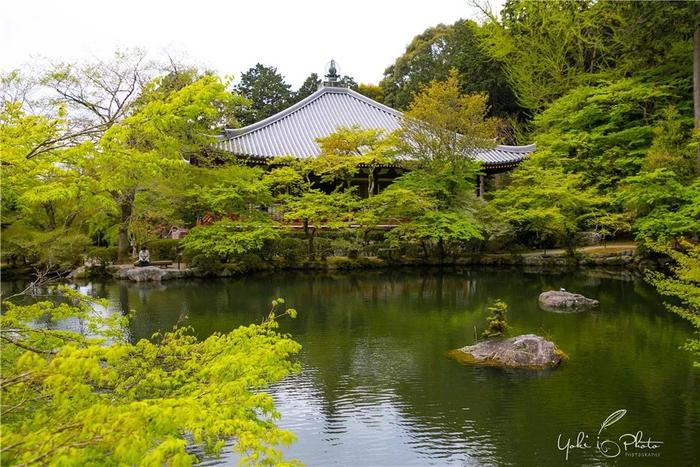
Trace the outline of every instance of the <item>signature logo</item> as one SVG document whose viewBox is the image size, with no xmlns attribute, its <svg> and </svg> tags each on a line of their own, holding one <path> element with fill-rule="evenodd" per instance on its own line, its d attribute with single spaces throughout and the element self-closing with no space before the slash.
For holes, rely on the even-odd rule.
<svg viewBox="0 0 700 467">
<path fill-rule="evenodd" d="M 596 449 L 601 455 L 607 458 L 613 458 L 623 455 L 631 457 L 656 457 L 660 455 L 659 448 L 663 445 L 663 441 L 655 441 L 648 437 L 640 430 L 634 433 L 624 433 L 616 437 L 605 434 L 606 430 L 625 416 L 627 409 L 621 409 L 614 412 L 603 421 L 597 433 L 594 445 L 590 436 L 581 430 L 573 439 L 569 437 L 564 441 L 562 434 L 558 435 L 557 444 L 558 449 L 565 452 L 565 457 L 567 461 L 572 450 L 581 450 Z"/>
</svg>

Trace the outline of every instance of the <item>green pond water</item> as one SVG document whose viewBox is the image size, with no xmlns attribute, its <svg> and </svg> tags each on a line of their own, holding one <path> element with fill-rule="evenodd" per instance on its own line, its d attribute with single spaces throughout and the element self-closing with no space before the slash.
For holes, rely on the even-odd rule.
<svg viewBox="0 0 700 467">
<path fill-rule="evenodd" d="M 320 274 L 286 273 L 237 279 L 164 282 L 156 285 L 119 282 L 82 284 L 83 291 L 106 298 L 114 311 L 136 310 L 129 332 L 132 339 L 148 338 L 154 331 L 170 329 L 184 314 L 200 337 L 263 319 L 273 298 L 282 297 L 300 312 L 297 320 L 284 319 L 280 327 L 301 343 L 302 374 L 287 379 L 271 388 L 283 417 L 279 424 L 295 433 L 299 439 L 285 452 L 309 465 L 663 465 L 667 466 L 700 465 L 700 370 L 692 368 L 692 357 L 678 347 L 693 334 L 690 324 L 664 310 L 660 297 L 644 281 L 606 277 L 599 273 L 531 274 L 515 270 L 475 270 L 453 271 L 426 270 Z M 510 305 L 508 317 L 514 334 L 537 333 L 555 341 L 570 357 L 568 364 L 551 371 L 530 372 L 465 366 L 446 357 L 446 351 L 472 343 L 485 325 L 487 303 L 499 297 Z M 563 288 L 600 300 L 599 310 L 578 314 L 558 314 L 539 310 L 536 299 L 541 291 Z M 621 419 L 597 434 L 604 420 L 621 408 L 627 411 Z M 589 447 L 565 449 L 568 439 L 575 446 L 578 433 Z M 596 448 L 596 440 L 608 448 L 609 459 Z M 656 449 L 644 448 L 646 440 L 662 442 Z M 209 463 L 233 463 L 235 459 L 226 457 Z M 634 445 L 632 438 L 641 430 L 640 442 Z"/>
</svg>

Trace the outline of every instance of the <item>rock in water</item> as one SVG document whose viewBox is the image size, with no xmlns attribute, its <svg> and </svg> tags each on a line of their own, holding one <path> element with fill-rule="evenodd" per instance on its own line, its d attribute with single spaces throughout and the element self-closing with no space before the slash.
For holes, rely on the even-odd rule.
<svg viewBox="0 0 700 467">
<path fill-rule="evenodd" d="M 563 291 L 547 291 L 539 295 L 539 305 L 543 310 L 557 312 L 574 312 L 585 311 L 598 306 L 599 301 L 587 298 L 582 295 Z"/>
<path fill-rule="evenodd" d="M 527 334 L 505 339 L 491 339 L 480 342 L 474 345 L 464 347 L 450 352 L 450 356 L 463 363 L 512 368 L 533 369 L 545 369 L 555 367 L 568 358 L 554 343 L 534 334 Z"/>
<path fill-rule="evenodd" d="M 136 267 L 128 269 L 124 272 L 124 276 L 128 279 L 132 281 L 138 282 L 159 281 L 167 274 L 167 272 L 157 267 L 153 266 L 147 266 L 145 267 Z"/>
</svg>

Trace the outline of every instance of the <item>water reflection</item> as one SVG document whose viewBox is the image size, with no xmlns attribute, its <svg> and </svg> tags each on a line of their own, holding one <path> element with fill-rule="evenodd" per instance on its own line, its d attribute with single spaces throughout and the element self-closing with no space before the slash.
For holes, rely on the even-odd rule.
<svg viewBox="0 0 700 467">
<path fill-rule="evenodd" d="M 617 281 L 602 274 L 574 275 L 570 273 L 547 275 L 501 270 L 468 270 L 452 272 L 369 272 L 345 274 L 281 274 L 232 280 L 188 281 L 157 284 L 108 283 L 92 285 L 91 293 L 108 298 L 111 310 L 136 310 L 130 329 L 133 340 L 150 336 L 154 331 L 169 329 L 184 315 L 200 337 L 263 319 L 273 298 L 283 297 L 301 312 L 296 320 L 285 320 L 280 328 L 302 342 L 302 373 L 271 388 L 283 416 L 281 423 L 300 438 L 287 452 L 310 465 L 467 465 L 562 465 L 564 456 L 555 448 L 558 434 L 597 430 L 599 423 L 613 411 L 625 407 L 629 413 L 619 424 L 619 429 L 639 429 L 665 442 L 662 457 L 655 459 L 618 458 L 615 463 L 635 465 L 689 465 L 700 456 L 700 409 L 698 372 L 691 369 L 690 356 L 678 348 L 691 334 L 690 325 L 665 311 L 653 289 L 629 276 Z M 537 332 L 552 339 L 571 356 L 571 362 L 556 371 L 533 373 L 461 366 L 445 357 L 446 350 L 472 343 L 484 325 L 486 303 L 499 297 L 510 304 L 509 318 L 514 333 Z M 562 287 L 601 300 L 600 309 L 590 313 L 566 315 L 543 312 L 536 307 L 539 292 Z M 576 453 L 569 461 L 572 465 L 601 463 L 594 451 Z"/>
</svg>

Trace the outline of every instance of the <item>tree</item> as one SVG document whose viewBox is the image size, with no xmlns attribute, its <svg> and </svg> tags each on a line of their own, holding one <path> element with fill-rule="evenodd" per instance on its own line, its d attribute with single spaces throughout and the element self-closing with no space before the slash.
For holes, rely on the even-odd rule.
<svg viewBox="0 0 700 467">
<path fill-rule="evenodd" d="M 509 0 L 504 4 L 500 19 L 487 8 L 480 7 L 488 19 L 481 30 L 483 35 L 482 44 L 491 58 L 503 63 L 508 80 L 522 106 L 534 112 L 542 110 L 551 102 L 578 86 L 594 85 L 601 81 L 639 75 L 643 69 L 643 76 L 668 79 L 691 75 L 692 36 L 700 13 L 693 2 L 667 2 L 663 3 L 571 1 L 541 2 L 534 0 Z"/>
<path fill-rule="evenodd" d="M 435 200 L 421 191 L 405 187 L 399 183 L 393 183 L 377 195 L 367 199 L 362 203 L 360 211 L 356 214 L 355 219 L 359 224 L 362 233 L 365 238 L 380 225 L 396 225 L 406 222 L 411 219 L 418 217 L 426 211 L 437 209 Z"/>
<path fill-rule="evenodd" d="M 263 248 L 265 243 L 278 238 L 279 234 L 269 219 L 261 218 L 257 220 L 237 220 L 223 219 L 211 225 L 193 227 L 181 242 L 182 247 L 191 254 L 217 258 L 225 262 L 233 258 L 250 253 L 259 253 Z"/>
<path fill-rule="evenodd" d="M 71 164 L 79 155 L 79 150 L 53 148 L 42 151 L 41 156 L 26 157 L 31 151 L 43 142 L 54 139 L 63 132 L 66 124 L 64 116 L 50 117 L 26 114 L 19 102 L 5 101 L 0 111 L 0 162 L 2 166 L 3 183 L 1 202 L 1 216 L 3 227 L 3 257 L 12 261 L 20 258 L 42 264 L 62 268 L 72 268 L 84 247 L 90 242 L 80 226 L 104 212 L 104 207 L 93 200 L 79 173 Z"/>
<path fill-rule="evenodd" d="M 190 221 L 194 222 L 196 218 L 209 214 L 217 216 L 224 216 L 233 215 L 246 217 L 257 217 L 260 213 L 260 207 L 270 204 L 272 200 L 269 184 L 263 178 L 267 176 L 260 168 L 254 168 L 239 164 L 229 164 L 215 168 L 191 167 L 188 171 L 187 177 L 184 181 L 189 188 L 185 192 L 184 199 L 179 202 L 183 217 L 188 216 Z"/>
<path fill-rule="evenodd" d="M 513 172 L 510 186 L 495 192 L 490 207 L 499 218 L 507 221 L 514 230 L 516 241 L 533 245 L 545 246 L 562 241 L 572 249 L 575 239 L 575 234 L 588 224 L 595 222 L 593 215 L 606 200 L 597 194 L 595 190 L 585 187 L 582 183 L 582 175 L 566 172 L 544 152 L 534 154 Z"/>
<path fill-rule="evenodd" d="M 317 73 L 311 73 L 304 81 L 297 91 L 295 92 L 292 100 L 290 104 L 296 103 L 309 96 L 318 90 L 322 82 Z"/>
<path fill-rule="evenodd" d="M 677 239 L 684 237 L 696 237 L 700 235 L 700 178 L 696 178 L 690 182 L 685 182 L 672 171 L 664 169 L 657 169 L 651 172 L 644 172 L 637 176 L 626 178 L 619 196 L 619 200 L 628 212 L 632 214 L 636 219 L 633 225 L 638 239 L 648 244 L 672 242 Z"/>
<path fill-rule="evenodd" d="M 663 113 L 664 118 L 659 120 L 653 130 L 654 137 L 649 149 L 641 164 L 642 169 L 638 174 L 625 178 L 620 184 L 617 200 L 633 218 L 637 238 L 652 247 L 657 242 L 673 242 L 684 237 L 697 237 L 700 233 L 700 179 L 698 175 L 700 168 L 696 163 L 697 137 L 691 137 L 691 123 L 680 117 L 675 107 L 668 107 Z"/>
<path fill-rule="evenodd" d="M 387 237 L 392 246 L 399 247 L 404 243 L 416 242 L 422 245 L 425 256 L 429 256 L 428 244 L 436 244 L 438 256 L 443 259 L 449 251 L 450 246 L 464 245 L 475 240 L 480 240 L 484 238 L 481 224 L 470 210 L 452 211 L 445 211 L 429 210 L 408 222 L 399 225 L 388 232 Z"/>
<path fill-rule="evenodd" d="M 552 160 L 563 165 L 565 171 L 580 174 L 585 186 L 593 186 L 604 193 L 614 192 L 622 180 L 639 173 L 653 139 L 655 122 L 663 117 L 671 100 L 679 89 L 667 84 L 652 82 L 644 82 L 637 78 L 629 78 L 593 86 L 579 86 L 555 101 L 534 119 L 534 136 L 538 149 L 550 153 Z"/>
<path fill-rule="evenodd" d="M 385 70 L 380 86 L 384 96 L 383 102 L 392 107 L 406 110 L 416 94 L 433 80 L 443 81 L 448 78 L 451 68 L 457 69 L 460 94 L 484 93 L 489 96 L 489 109 L 492 115 L 502 116 L 517 112 L 519 108 L 502 69 L 502 65 L 484 52 L 480 43 L 479 31 L 480 27 L 472 21 L 460 20 L 451 25 L 440 24 L 430 28 L 414 38 L 400 57 L 389 67 Z"/>
<path fill-rule="evenodd" d="M 118 241 L 119 259 L 125 260 L 129 245 L 128 236 L 129 225 L 137 195 L 153 186 L 154 179 L 169 179 L 187 169 L 186 161 L 214 142 L 216 137 L 213 127 L 221 118 L 221 109 L 237 98 L 226 89 L 227 85 L 216 77 L 207 76 L 170 94 L 155 96 L 136 112 L 111 127 L 100 140 L 95 157 L 85 158 L 81 168 L 85 176 L 92 180 L 94 190 L 107 193 L 119 209 L 119 228 Z M 157 81 L 152 88 L 157 89 Z"/>
<path fill-rule="evenodd" d="M 606 69 L 613 55 L 604 30 L 607 24 L 595 15 L 601 13 L 592 7 L 593 2 L 587 0 L 576 2 L 540 2 L 532 0 L 510 0 L 504 6 L 500 21 L 489 9 L 482 8 L 488 19 L 480 31 L 483 39 L 481 43 L 490 57 L 504 64 L 505 72 L 521 106 L 534 112 L 542 110 L 544 106 L 577 85 L 586 83 L 594 74 Z"/>
<path fill-rule="evenodd" d="M 299 195 L 308 188 L 308 184 L 303 175 L 294 166 L 285 164 L 273 166 L 263 177 L 263 181 L 274 198 L 280 195 Z"/>
<path fill-rule="evenodd" d="M 335 191 L 329 195 L 317 190 L 311 190 L 298 197 L 287 197 L 283 206 L 284 214 L 284 220 L 289 223 L 301 222 L 308 247 L 308 253 L 311 258 L 315 257 L 314 240 L 318 231 L 324 228 L 331 229 L 336 229 L 348 226 L 356 206 L 356 200 L 351 191 Z"/>
<path fill-rule="evenodd" d="M 501 300 L 497 300 L 489 305 L 487 309 L 491 314 L 487 319 L 488 321 L 488 325 L 480 337 L 488 339 L 503 337 L 507 335 L 508 331 L 508 326 L 506 316 L 508 305 Z"/>
<path fill-rule="evenodd" d="M 356 91 L 358 90 L 358 84 L 352 76 L 347 75 L 343 75 L 339 80 L 339 84 L 343 87 L 349 88 Z"/>
<path fill-rule="evenodd" d="M 674 261 L 671 270 L 672 274 L 666 275 L 658 271 L 647 271 L 647 278 L 657 289 L 661 295 L 673 298 L 676 303 L 665 305 L 669 310 L 690 321 L 696 329 L 700 329 L 700 245 L 687 242 L 682 242 L 679 249 L 672 249 L 662 244 L 657 243 L 653 249 L 669 256 Z M 689 339 L 685 346 L 686 350 L 694 353 L 700 359 L 700 338 Z M 694 365 L 700 367 L 700 361 L 695 361 Z"/>
<path fill-rule="evenodd" d="M 696 161 L 697 146 L 697 136 L 695 142 L 691 133 L 692 128 L 687 119 L 683 118 L 675 106 L 670 106 L 662 112 L 663 118 L 658 120 L 653 130 L 654 138 L 642 164 L 642 170 L 647 172 L 657 169 L 667 169 L 673 171 L 682 181 L 688 181 L 700 173 L 700 162 Z"/>
<path fill-rule="evenodd" d="M 382 103 L 386 103 L 386 97 L 383 89 L 381 86 L 373 84 L 368 84 L 360 83 L 357 88 L 357 92 L 378 102 Z"/>
<path fill-rule="evenodd" d="M 144 54 L 118 54 L 114 61 L 72 65 L 59 64 L 42 77 L 43 88 L 35 94 L 48 96 L 41 109 L 46 115 L 22 116 L 22 106 L 34 109 L 32 99 L 25 99 L 3 118 L 3 140 L 15 148 L 12 157 L 18 173 L 26 173 L 25 177 L 13 177 L 11 192 L 17 193 L 16 213 L 22 211 L 14 230 L 21 234 L 28 228 L 61 236 L 79 238 L 61 231 L 75 226 L 81 235 L 112 233 L 119 246 L 119 258 L 124 261 L 128 254 L 130 226 L 153 216 L 154 210 L 147 215 L 133 210 L 143 204 L 139 199 L 164 189 L 160 195 L 171 194 L 167 184 L 176 185 L 188 170 L 187 160 L 198 157 L 210 147 L 217 135 L 216 127 L 231 122 L 232 110 L 246 101 L 226 90 L 228 84 L 211 75 L 172 63 L 164 76 L 145 82 L 145 76 L 155 73 L 156 65 L 143 64 Z M 43 123 L 28 135 L 22 128 L 43 118 Z M 80 260 L 80 249 L 70 248 L 73 263 Z M 41 234 L 41 243 L 51 238 Z M 45 212 L 46 218 L 40 219 L 40 209 Z M 44 190 L 50 181 L 51 190 Z"/>
<path fill-rule="evenodd" d="M 299 351 L 300 345 L 277 332 L 277 319 L 284 315 L 295 316 L 295 309 L 282 310 L 284 300 L 274 300 L 268 318 L 259 325 L 244 326 L 224 334 L 216 333 L 201 341 L 194 337 L 190 328 L 182 327 L 131 344 L 125 339 L 125 317 L 98 313 L 94 302 L 68 287 L 60 287 L 64 300 L 40 299 L 28 305 L 19 305 L 4 301 L 0 325 L 3 393 L 2 406 L 2 464 L 54 464 L 77 465 L 89 464 L 190 465 L 198 460 L 187 445 L 197 445 L 205 455 L 219 456 L 228 440 L 232 441 L 232 450 L 242 456 L 244 462 L 277 464 L 282 461 L 282 454 L 276 446 L 293 442 L 294 436 L 273 423 L 278 417 L 271 396 L 261 390 L 300 368 L 289 359 Z M 84 333 L 64 328 L 57 324 L 64 320 L 80 320 Z"/>
<path fill-rule="evenodd" d="M 460 93 L 456 69 L 452 70 L 445 82 L 433 81 L 418 94 L 405 113 L 401 126 L 397 133 L 401 143 L 399 148 L 409 168 L 431 171 L 455 170 L 469 168 L 476 174 L 480 165 L 474 158 L 479 151 L 494 145 L 493 138 L 495 134 L 496 120 L 492 118 L 486 118 L 487 108 L 487 96 L 483 94 L 464 95 Z"/>
<path fill-rule="evenodd" d="M 367 173 L 368 191 L 368 197 L 374 196 L 376 189 L 376 172 L 379 165 L 392 163 L 397 151 L 397 142 L 393 135 L 385 135 L 383 131 L 378 129 L 362 129 L 358 127 L 338 128 L 333 134 L 317 139 L 321 149 L 321 154 L 315 159 L 310 162 L 310 169 L 324 181 L 330 181 L 341 180 L 348 189 L 355 174 L 362 170 Z"/>
<path fill-rule="evenodd" d="M 284 81 L 284 77 L 278 73 L 276 68 L 263 65 L 259 63 L 242 74 L 240 82 L 234 88 L 235 92 L 248 99 L 252 104 L 239 110 L 238 119 L 242 125 L 249 125 L 273 115 L 291 105 L 292 100 L 291 86 Z"/>
</svg>

